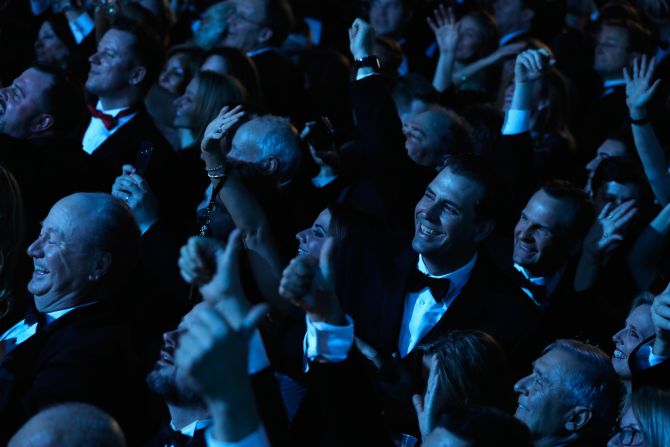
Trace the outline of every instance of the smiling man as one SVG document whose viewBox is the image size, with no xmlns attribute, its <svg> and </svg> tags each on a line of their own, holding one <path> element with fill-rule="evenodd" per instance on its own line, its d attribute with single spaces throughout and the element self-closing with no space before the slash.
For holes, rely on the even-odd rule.
<svg viewBox="0 0 670 447">
<path fill-rule="evenodd" d="M 151 428 L 151 420 L 144 415 L 148 394 L 129 333 L 116 309 L 118 298 L 112 286 L 123 283 L 137 256 L 139 233 L 128 208 L 108 194 L 81 193 L 66 197 L 55 204 L 43 222 L 40 234 L 27 250 L 35 267 L 27 288 L 33 296 L 35 310 L 0 336 L 0 416 L 3 422 L 0 426 L 0 444 L 4 445 L 19 426 L 40 410 L 57 403 L 72 401 L 86 402 L 100 407 L 117 419 L 131 442 L 136 442 L 142 431 Z"/>
<path fill-rule="evenodd" d="M 518 396 L 518 404 L 515 414 L 517 418 L 527 425 L 533 438 L 535 447 L 567 447 L 605 445 L 617 415 L 621 389 L 616 375 L 607 355 L 598 348 L 573 340 L 559 340 L 546 347 L 543 353 L 533 364 L 533 372 L 516 383 L 514 388 Z"/>
</svg>

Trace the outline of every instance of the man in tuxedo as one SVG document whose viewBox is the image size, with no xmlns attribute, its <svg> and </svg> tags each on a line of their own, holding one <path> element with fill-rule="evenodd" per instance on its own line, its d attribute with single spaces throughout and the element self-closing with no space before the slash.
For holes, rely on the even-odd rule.
<svg viewBox="0 0 670 447">
<path fill-rule="evenodd" d="M 533 362 L 533 372 L 517 382 L 514 388 L 519 397 L 515 416 L 529 427 L 535 447 L 582 446 L 604 445 L 617 416 L 621 389 L 617 376 L 607 355 L 598 348 L 573 340 L 558 340 L 545 348 L 541 356 Z"/>
<path fill-rule="evenodd" d="M 13 433 L 28 419 L 42 409 L 60 402 L 77 401 L 93 404 L 110 413 L 120 424 L 131 443 L 143 438 L 143 431 L 152 429 L 152 421 L 145 410 L 148 394 L 127 328 L 117 311 L 120 301 L 113 287 L 122 285 L 136 258 L 139 233 L 128 208 L 121 202 L 106 193 L 79 193 L 64 198 L 55 204 L 43 222 L 40 234 L 27 250 L 33 261 L 34 271 L 27 287 L 34 300 L 34 310 L 0 336 L 0 417 L 3 422 L 0 427 L 0 443 L 5 444 Z"/>
<path fill-rule="evenodd" d="M 79 139 L 85 117 L 85 111 L 82 86 L 73 81 L 60 70 L 35 64 L 16 78 L 10 86 L 0 89 L 0 161 L 10 170 L 17 180 L 23 195 L 28 226 L 27 231 L 37 231 L 39 221 L 48 211 L 51 205 L 63 197 L 74 192 L 96 189 L 97 183 L 90 174 L 88 155 L 82 153 Z"/>
<path fill-rule="evenodd" d="M 98 99 L 96 104 L 89 104 L 90 121 L 83 135 L 83 148 L 99 166 L 102 182 L 111 186 L 125 164 L 133 164 L 140 175 L 145 177 L 161 202 L 165 203 L 170 197 L 170 182 L 174 182 L 174 153 L 147 113 L 143 101 L 147 92 L 157 77 L 162 65 L 163 48 L 147 31 L 136 26 L 119 21 L 104 34 L 95 53 L 90 58 L 91 67 L 86 83 L 86 90 Z"/>
<path fill-rule="evenodd" d="M 380 241 L 346 240 L 337 259 L 337 295 L 342 299 L 344 311 L 355 321 L 357 336 L 377 351 L 382 358 L 395 353 L 404 358 L 411 354 L 418 345 L 435 339 L 443 332 L 452 329 L 477 329 L 489 332 L 509 351 L 526 335 L 534 322 L 536 311 L 514 288 L 513 284 L 497 271 L 480 246 L 493 230 L 500 200 L 497 195 L 499 191 L 492 168 L 477 156 L 464 155 L 449 157 L 445 167 L 429 185 L 415 209 L 415 229 L 411 247 L 394 247 L 389 236 L 380 236 Z"/>
<path fill-rule="evenodd" d="M 223 45 L 240 49 L 252 59 L 258 71 L 262 94 L 268 110 L 275 115 L 294 116 L 300 109 L 302 90 L 302 78 L 290 60 L 276 50 L 287 37 L 293 25 L 293 13 L 289 2 L 285 0 L 232 0 L 236 11 L 229 17 L 227 34 L 223 39 Z"/>
</svg>

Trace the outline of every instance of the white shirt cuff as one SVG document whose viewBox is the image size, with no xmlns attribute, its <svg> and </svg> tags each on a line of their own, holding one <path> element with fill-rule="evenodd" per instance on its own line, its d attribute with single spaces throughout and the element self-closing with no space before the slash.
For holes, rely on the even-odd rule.
<svg viewBox="0 0 670 447">
<path fill-rule="evenodd" d="M 515 135 L 530 131 L 531 121 L 531 112 L 528 110 L 521 110 L 511 109 L 506 114 L 502 130 L 502 135 Z"/>
<path fill-rule="evenodd" d="M 337 175 L 332 175 L 334 176 L 320 177 L 315 177 L 311 180 L 314 186 L 318 187 L 316 188 L 321 188 L 329 184 L 334 181 L 337 177 Z"/>
<path fill-rule="evenodd" d="M 373 71 L 366 73 L 361 73 L 361 71 L 360 69 L 357 71 L 356 78 L 357 81 L 374 75 L 378 75 L 379 74 Z"/>
<path fill-rule="evenodd" d="M 248 374 L 251 375 L 255 374 L 269 367 L 270 365 L 269 359 L 264 346 L 259 330 L 256 328 L 251 338 L 249 344 L 248 367 Z"/>
<path fill-rule="evenodd" d="M 84 12 L 77 17 L 74 21 L 69 22 L 69 26 L 77 44 L 79 44 L 94 30 L 95 26 L 93 21 L 88 14 L 89 13 Z"/>
<path fill-rule="evenodd" d="M 206 430 L 205 435 L 206 445 L 209 447 L 270 447 L 270 444 L 262 424 L 261 424 L 255 432 L 237 442 L 225 442 L 214 439 L 211 428 Z"/>
<path fill-rule="evenodd" d="M 347 322 L 347 326 L 338 326 L 322 322 L 313 322 L 306 316 L 307 329 L 303 346 L 306 359 L 312 362 L 330 362 L 335 363 L 345 361 L 354 342 L 354 330 L 353 321 L 349 315 L 345 316 Z"/>
</svg>

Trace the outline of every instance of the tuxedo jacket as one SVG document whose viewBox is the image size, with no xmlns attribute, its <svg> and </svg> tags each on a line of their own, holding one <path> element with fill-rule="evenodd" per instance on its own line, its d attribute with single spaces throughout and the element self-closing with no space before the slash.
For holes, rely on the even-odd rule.
<svg viewBox="0 0 670 447">
<path fill-rule="evenodd" d="M 107 304 L 97 303 L 88 306 L 72 310 L 14 348 L 0 362 L 0 444 L 5 445 L 11 436 L 31 417 L 43 409 L 54 404 L 72 401 L 84 402 L 97 406 L 112 415 L 120 424 L 130 445 L 135 445 L 154 429 L 151 413 L 146 410 L 150 397 L 126 327 L 120 323 L 115 311 Z"/>
<path fill-rule="evenodd" d="M 338 258 L 338 296 L 342 299 L 345 310 L 354 319 L 356 335 L 381 353 L 389 355 L 397 351 L 406 298 L 409 292 L 408 283 L 411 275 L 417 268 L 418 255 L 408 246 L 394 257 L 379 247 L 374 248 L 359 242 L 352 246 L 346 243 Z M 537 317 L 537 310 L 522 293 L 503 275 L 496 269 L 483 250 L 478 256 L 470 278 L 439 321 L 423 338 L 419 344 L 434 340 L 447 331 L 455 329 L 475 329 L 489 333 L 509 352 L 530 332 Z"/>
<path fill-rule="evenodd" d="M 178 215 L 176 211 L 177 205 L 183 201 L 175 184 L 180 180 L 176 176 L 175 154 L 171 147 L 156 126 L 148 114 L 142 102 L 136 115 L 105 140 L 91 155 L 92 159 L 96 166 L 101 181 L 109 191 L 115 180 L 121 173 L 122 165 L 127 164 L 135 165 L 138 159 L 138 152 L 149 144 L 153 149 L 146 171 L 140 174 L 147 180 L 153 193 L 157 196 L 162 213 L 170 211 L 170 215 Z"/>
</svg>

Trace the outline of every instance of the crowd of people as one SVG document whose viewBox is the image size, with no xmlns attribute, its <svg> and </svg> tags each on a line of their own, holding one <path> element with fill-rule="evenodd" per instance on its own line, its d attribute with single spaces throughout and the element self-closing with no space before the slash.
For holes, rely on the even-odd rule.
<svg viewBox="0 0 670 447">
<path fill-rule="evenodd" d="M 0 444 L 15 447 L 61 446 L 232 447 L 327 446 L 527 447 L 670 446 L 670 266 L 665 257 L 670 237 L 670 125 L 670 0 L 0 0 L 0 212 Z"/>
</svg>

